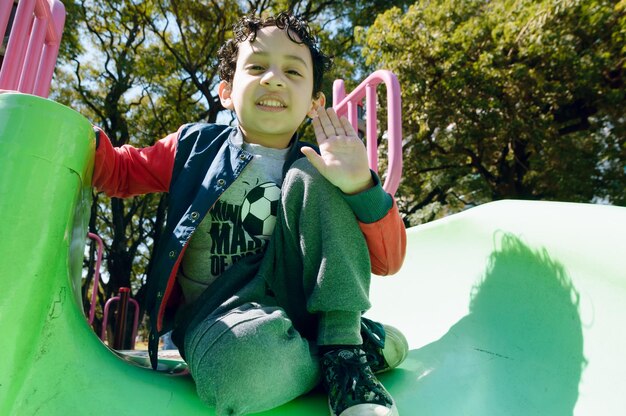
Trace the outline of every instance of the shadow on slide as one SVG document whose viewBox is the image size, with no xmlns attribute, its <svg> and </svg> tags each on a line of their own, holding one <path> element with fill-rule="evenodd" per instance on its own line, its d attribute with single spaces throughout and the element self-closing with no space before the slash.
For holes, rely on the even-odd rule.
<svg viewBox="0 0 626 416">
<path fill-rule="evenodd" d="M 472 291 L 468 314 L 455 323 L 443 337 L 411 353 L 410 362 L 397 380 L 393 380 L 390 386 L 410 386 L 406 395 L 417 415 L 544 415 L 559 416 L 572 415 L 578 396 L 578 387 L 584 362 L 582 329 L 578 309 L 578 296 L 562 266 L 551 259 L 545 251 L 535 252 L 512 235 L 503 235 L 500 249 L 491 254 L 485 276 Z"/>
<path fill-rule="evenodd" d="M 401 368 L 380 376 L 396 399 L 401 415 L 440 416 L 565 415 L 618 414 L 625 408 L 626 340 L 622 331 L 626 307 L 626 209 L 578 204 L 504 201 L 485 205 L 408 231 L 408 255 L 402 271 L 395 277 L 373 279 L 371 318 L 391 323 L 405 332 L 412 350 Z M 5 94 L 0 95 L 0 329 L 0 415 L 14 416 L 33 415 L 211 415 L 215 412 L 198 401 L 191 378 L 157 373 L 125 362 L 103 345 L 88 326 L 80 305 L 80 278 L 91 196 L 90 177 L 93 166 L 94 142 L 90 123 L 76 112 L 51 101 L 27 95 Z M 264 415 L 322 415 L 328 413 L 324 396 L 316 391 Z"/>
</svg>

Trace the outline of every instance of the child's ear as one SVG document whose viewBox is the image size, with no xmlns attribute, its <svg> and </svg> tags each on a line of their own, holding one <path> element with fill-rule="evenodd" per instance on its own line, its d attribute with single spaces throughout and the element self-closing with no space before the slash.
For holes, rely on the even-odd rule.
<svg viewBox="0 0 626 416">
<path fill-rule="evenodd" d="M 230 83 L 224 80 L 221 80 L 218 86 L 218 95 L 220 98 L 221 103 L 224 108 L 232 110 L 234 108 L 231 96 L 232 89 Z"/>
<path fill-rule="evenodd" d="M 308 113 L 307 114 L 308 117 L 312 118 L 316 116 L 317 114 L 317 108 L 325 108 L 326 99 L 324 93 L 320 91 L 317 95 L 317 97 L 312 100 L 311 105 L 311 106 Z"/>
</svg>

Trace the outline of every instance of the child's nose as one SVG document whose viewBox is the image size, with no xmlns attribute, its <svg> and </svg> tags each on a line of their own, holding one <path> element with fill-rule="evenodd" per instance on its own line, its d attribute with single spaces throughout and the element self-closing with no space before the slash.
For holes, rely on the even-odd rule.
<svg viewBox="0 0 626 416">
<path fill-rule="evenodd" d="M 285 84 L 283 79 L 277 71 L 273 70 L 269 70 L 264 75 L 261 80 L 262 85 L 272 87 L 283 87 Z"/>
</svg>

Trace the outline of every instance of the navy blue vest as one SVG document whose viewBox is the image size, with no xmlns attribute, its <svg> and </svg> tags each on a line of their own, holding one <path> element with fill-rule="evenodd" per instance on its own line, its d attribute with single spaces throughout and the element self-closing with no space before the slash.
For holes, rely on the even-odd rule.
<svg viewBox="0 0 626 416">
<path fill-rule="evenodd" d="M 165 290 L 176 283 L 171 281 L 176 278 L 175 268 L 180 259 L 181 253 L 199 224 L 224 191 L 234 182 L 254 156 L 242 149 L 243 137 L 238 128 L 214 124 L 198 123 L 184 126 L 179 134 L 173 171 L 169 192 L 169 201 L 166 227 L 161 238 L 156 244 L 153 255 L 154 259 L 151 269 L 148 273 L 147 300 L 146 309 L 149 314 L 151 329 L 149 343 L 149 353 L 152 366 L 156 368 L 159 336 L 171 329 L 173 319 L 165 319 L 160 331 L 157 330 L 157 320 L 164 315 L 164 309 L 169 295 Z M 303 145 L 294 136 L 283 170 L 283 177 L 294 161 L 303 156 L 300 150 Z"/>
</svg>

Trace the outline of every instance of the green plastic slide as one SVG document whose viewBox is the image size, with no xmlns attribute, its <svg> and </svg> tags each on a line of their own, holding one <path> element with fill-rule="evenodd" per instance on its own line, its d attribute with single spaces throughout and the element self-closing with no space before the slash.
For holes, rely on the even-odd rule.
<svg viewBox="0 0 626 416">
<path fill-rule="evenodd" d="M 626 408 L 626 338 L 623 321 L 626 314 L 626 208 L 568 203 L 504 201 L 488 204 L 409 230 L 406 264 L 396 277 L 374 277 L 371 296 L 373 307 L 368 316 L 394 325 L 406 333 L 411 349 L 408 360 L 399 368 L 380 377 L 396 399 L 402 416 L 618 415 Z M 90 123 L 76 112 L 51 101 L 27 95 L 0 94 L 0 372 L 0 416 L 111 415 L 211 415 L 215 412 L 198 401 L 190 376 L 171 376 L 142 368 L 123 360 L 103 345 L 87 324 L 80 302 L 80 280 L 90 202 L 90 175 L 93 168 L 94 141 Z M 327 415 L 325 397 L 317 391 L 265 414 L 270 415 Z"/>
</svg>

